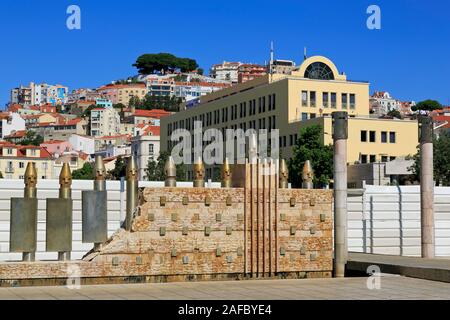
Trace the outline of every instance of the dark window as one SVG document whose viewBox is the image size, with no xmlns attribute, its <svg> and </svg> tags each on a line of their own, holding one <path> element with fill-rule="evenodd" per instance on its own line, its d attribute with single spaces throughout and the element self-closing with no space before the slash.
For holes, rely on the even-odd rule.
<svg viewBox="0 0 450 320">
<path fill-rule="evenodd" d="M 290 141 L 290 145 L 291 147 L 294 143 L 294 139 L 293 135 L 291 135 L 289 137 Z"/>
<path fill-rule="evenodd" d="M 381 162 L 386 163 L 384 162 L 388 162 L 388 157 L 386 156 L 382 156 L 381 161 Z"/>
<path fill-rule="evenodd" d="M 312 119 L 316 118 L 316 113 L 310 113 L 310 119 Z"/>
<path fill-rule="evenodd" d="M 350 109 L 355 109 L 356 101 L 355 94 L 350 94 Z"/>
<path fill-rule="evenodd" d="M 376 132 L 374 131 L 370 131 L 369 138 L 371 143 L 372 142 L 376 142 Z"/>
<path fill-rule="evenodd" d="M 366 162 L 367 164 L 367 155 L 361 155 L 361 163 L 365 164 Z"/>
<path fill-rule="evenodd" d="M 367 142 L 367 131 L 361 131 L 361 142 Z"/>
<path fill-rule="evenodd" d="M 307 120 L 308 120 L 308 113 L 302 113 L 302 121 Z"/>
<path fill-rule="evenodd" d="M 331 108 L 336 108 L 337 94 L 335 93 L 331 93 Z"/>
<path fill-rule="evenodd" d="M 390 156 L 390 161 L 393 161 L 397 159 L 395 158 L 397 157 L 393 156 L 391 158 Z"/>
<path fill-rule="evenodd" d="M 316 93 L 315 91 L 311 91 L 310 94 L 310 107 L 316 107 Z"/>
<path fill-rule="evenodd" d="M 320 62 L 314 62 L 307 67 L 304 77 L 307 78 L 311 79 L 328 80 L 334 80 L 334 75 L 330 67 L 324 63 Z"/>
<path fill-rule="evenodd" d="M 381 141 L 382 143 L 386 143 L 388 142 L 387 139 L 387 132 L 383 132 L 385 131 L 381 132 Z"/>
<path fill-rule="evenodd" d="M 348 105 L 347 106 L 348 100 L 348 95 L 346 93 L 342 93 L 342 109 L 347 109 Z"/>
<path fill-rule="evenodd" d="M 324 92 L 322 98 L 323 102 L 323 106 L 324 108 L 328 108 L 329 106 L 329 96 L 328 92 Z"/>
<path fill-rule="evenodd" d="M 370 163 L 375 163 L 376 161 L 376 156 L 374 155 L 370 155 Z"/>
<path fill-rule="evenodd" d="M 396 132 L 390 132 L 390 143 L 396 143 Z"/>
</svg>

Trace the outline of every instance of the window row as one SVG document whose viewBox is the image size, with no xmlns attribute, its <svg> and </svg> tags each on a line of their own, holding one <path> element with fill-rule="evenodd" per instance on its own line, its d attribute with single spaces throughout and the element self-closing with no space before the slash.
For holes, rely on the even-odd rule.
<svg viewBox="0 0 450 320">
<path fill-rule="evenodd" d="M 301 96 L 301 107 L 316 107 L 318 103 L 317 102 L 317 95 L 316 91 L 302 91 Z M 337 108 L 337 100 L 338 94 L 334 92 L 322 92 L 322 108 Z M 355 109 L 356 105 L 356 95 L 352 93 L 340 93 L 341 105 L 341 109 Z"/>
<path fill-rule="evenodd" d="M 363 164 L 370 163 L 376 163 L 377 161 L 377 156 L 375 155 L 371 155 L 361 154 L 360 158 L 360 162 Z M 380 162 L 385 163 L 390 161 L 394 161 L 396 158 L 397 157 L 384 155 L 385 156 L 381 156 L 380 161 Z"/>
<path fill-rule="evenodd" d="M 216 110 L 187 119 L 168 124 L 168 135 L 170 136 L 174 130 L 182 128 L 188 130 L 194 130 L 194 122 L 198 121 L 202 122 L 202 127 L 215 125 L 228 122 L 230 120 L 232 121 L 247 117 L 247 115 L 251 116 L 263 113 L 267 111 L 272 111 L 276 109 L 276 94 L 270 94 L 270 95 L 261 97 L 244 102 L 220 109 Z"/>
<path fill-rule="evenodd" d="M 361 142 L 365 142 L 376 143 L 377 141 L 377 135 L 376 131 L 373 131 L 361 130 L 361 139 L 360 137 Z M 381 134 L 380 139 L 381 143 L 396 143 L 397 137 L 396 132 L 392 132 L 382 131 Z"/>
</svg>

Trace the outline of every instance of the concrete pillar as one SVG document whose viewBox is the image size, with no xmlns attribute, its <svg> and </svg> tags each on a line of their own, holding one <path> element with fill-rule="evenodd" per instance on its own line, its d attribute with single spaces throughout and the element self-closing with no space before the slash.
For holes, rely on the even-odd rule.
<svg viewBox="0 0 450 320">
<path fill-rule="evenodd" d="M 64 163 L 60 174 L 59 181 L 60 182 L 59 197 L 61 199 L 71 199 L 72 197 L 72 176 L 69 164 L 68 163 Z M 70 261 L 71 259 L 71 252 L 65 251 L 61 251 L 63 252 L 58 252 L 58 261 Z"/>
<path fill-rule="evenodd" d="M 348 257 L 347 234 L 347 150 L 348 128 L 348 116 L 347 112 L 333 112 L 333 129 L 334 151 L 334 236 L 335 244 L 334 253 L 334 277 L 345 277 L 345 268 Z"/>
<path fill-rule="evenodd" d="M 138 186 L 137 167 L 134 156 L 131 156 L 128 161 L 126 172 L 126 181 L 127 185 L 126 192 L 126 211 L 125 228 L 127 231 L 131 231 L 133 218 L 136 210 L 138 206 Z"/>
<path fill-rule="evenodd" d="M 435 258 L 434 209 L 434 191 L 433 156 L 433 121 L 431 117 L 425 116 L 420 118 L 420 152 L 421 168 L 420 172 L 421 208 L 421 250 L 422 258 Z"/>
</svg>

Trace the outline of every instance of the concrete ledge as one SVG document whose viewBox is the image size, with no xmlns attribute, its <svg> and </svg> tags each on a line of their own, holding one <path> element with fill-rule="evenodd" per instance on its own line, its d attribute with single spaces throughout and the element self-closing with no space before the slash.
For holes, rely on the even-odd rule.
<svg viewBox="0 0 450 320">
<path fill-rule="evenodd" d="M 272 277 L 266 277 L 255 278 L 248 275 L 238 273 L 222 274 L 169 275 L 155 275 L 151 276 L 145 275 L 140 276 L 90 277 L 84 277 L 80 278 L 80 285 L 93 285 L 116 284 L 130 284 L 184 282 L 219 281 L 261 280 L 298 279 L 331 278 L 332 271 L 323 271 L 317 272 L 311 271 L 309 272 L 286 272 L 280 273 Z M 44 286 L 67 286 L 67 278 L 25 278 L 23 279 L 12 279 L 4 280 L 0 279 L 0 287 L 21 287 Z"/>
<path fill-rule="evenodd" d="M 409 277 L 430 280 L 450 283 L 450 260 L 444 259 L 426 259 L 410 257 L 383 255 L 359 253 L 349 253 L 349 259 L 346 268 L 347 272 L 361 272 L 366 273 L 369 266 L 375 265 L 379 267 L 382 273 L 396 274 Z"/>
</svg>

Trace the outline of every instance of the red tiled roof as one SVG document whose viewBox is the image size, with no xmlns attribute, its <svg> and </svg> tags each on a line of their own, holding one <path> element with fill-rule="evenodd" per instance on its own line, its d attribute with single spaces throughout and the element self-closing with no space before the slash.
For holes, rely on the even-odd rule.
<svg viewBox="0 0 450 320">
<path fill-rule="evenodd" d="M 132 83 L 128 84 L 112 84 L 106 85 L 97 89 L 97 91 L 99 91 L 111 89 L 116 89 L 135 88 L 146 88 L 146 84 L 144 83 Z"/>
<path fill-rule="evenodd" d="M 146 117 L 159 119 L 163 117 L 165 117 L 171 115 L 171 113 L 166 111 L 162 109 L 155 109 L 149 110 L 137 109 L 134 114 L 134 116 L 139 117 Z"/>
<path fill-rule="evenodd" d="M 26 134 L 26 130 L 21 130 L 14 132 L 15 133 L 9 135 L 4 138 L 6 139 L 17 138 L 21 138 L 25 136 Z"/>
<path fill-rule="evenodd" d="M 144 129 L 145 135 L 158 136 L 160 136 L 160 126 L 148 126 L 148 127 Z"/>
<path fill-rule="evenodd" d="M 19 112 L 17 111 L 23 109 L 23 106 L 18 104 L 13 104 L 11 105 L 10 105 L 8 109 L 11 112 L 15 112 L 13 113 Z"/>
<path fill-rule="evenodd" d="M 17 149 L 17 158 L 25 158 L 27 157 L 26 152 L 26 150 L 40 150 L 40 153 L 39 158 L 51 159 L 52 155 L 48 152 L 46 148 L 38 146 L 20 146 L 9 143 L 2 143 L 1 142 L 0 147 L 14 148 Z M 3 154 L 3 149 L 1 149 L 1 155 L 5 157 L 15 157 L 6 155 Z"/>
</svg>

